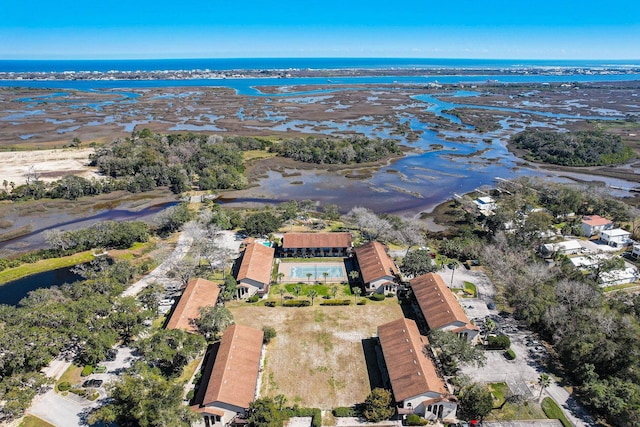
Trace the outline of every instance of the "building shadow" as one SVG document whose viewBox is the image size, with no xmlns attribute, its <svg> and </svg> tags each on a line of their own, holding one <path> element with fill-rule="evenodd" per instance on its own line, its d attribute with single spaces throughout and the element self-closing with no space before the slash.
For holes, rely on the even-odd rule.
<svg viewBox="0 0 640 427">
<path fill-rule="evenodd" d="M 371 389 L 378 388 L 384 388 L 384 382 L 379 361 L 379 357 L 381 357 L 381 352 L 380 352 L 377 338 L 361 339 L 362 346 L 366 364 L 369 381 Z"/>
</svg>

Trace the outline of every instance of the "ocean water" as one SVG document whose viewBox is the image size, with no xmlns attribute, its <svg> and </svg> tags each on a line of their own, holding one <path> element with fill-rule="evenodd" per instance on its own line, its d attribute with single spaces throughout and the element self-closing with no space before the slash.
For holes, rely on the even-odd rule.
<svg viewBox="0 0 640 427">
<path fill-rule="evenodd" d="M 601 61 L 597 60 L 536 60 L 445 59 L 423 58 L 224 58 L 215 58 L 211 59 L 155 59 L 133 60 L 0 60 L 0 72 L 36 72 L 95 71 L 99 72 L 118 71 L 203 70 L 221 71 L 230 70 L 277 70 L 300 69 L 349 69 L 353 68 L 370 69 L 421 69 L 434 68 L 467 69 L 488 68 L 499 69 L 504 68 L 513 69 L 537 67 L 542 68 L 588 68 L 595 69 L 618 68 L 633 68 L 640 67 L 640 60 Z"/>
</svg>

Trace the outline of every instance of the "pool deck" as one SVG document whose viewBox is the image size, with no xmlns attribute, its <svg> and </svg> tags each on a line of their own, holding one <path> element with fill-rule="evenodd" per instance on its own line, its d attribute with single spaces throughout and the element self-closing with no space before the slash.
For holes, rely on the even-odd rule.
<svg viewBox="0 0 640 427">
<path fill-rule="evenodd" d="M 284 274 L 282 281 L 286 283 L 299 282 L 309 282 L 311 281 L 325 283 L 325 278 L 322 273 L 326 271 L 331 274 L 326 278 L 326 283 L 334 283 L 347 282 L 346 270 L 344 262 L 338 262 L 334 261 L 328 262 L 293 262 L 279 263 L 278 268 L 278 272 Z M 310 278 L 306 277 L 307 272 L 312 273 Z"/>
</svg>

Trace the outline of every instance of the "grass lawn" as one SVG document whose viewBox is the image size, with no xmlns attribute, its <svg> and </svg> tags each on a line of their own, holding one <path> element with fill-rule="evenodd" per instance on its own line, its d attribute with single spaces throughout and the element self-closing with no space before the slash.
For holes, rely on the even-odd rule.
<svg viewBox="0 0 640 427">
<path fill-rule="evenodd" d="M 27 415 L 20 424 L 19 427 L 55 427 L 55 426 L 41 419 L 31 415 Z"/>
<path fill-rule="evenodd" d="M 34 263 L 26 263 L 14 268 L 10 268 L 6 269 L 0 273 L 0 285 L 25 277 L 31 275 L 57 269 L 72 266 L 91 261 L 93 258 L 93 251 L 86 251 L 64 257 L 47 259 L 41 260 Z"/>
<path fill-rule="evenodd" d="M 499 383 L 492 383 L 488 384 L 489 387 L 494 397 L 494 407 L 498 407 L 504 402 L 505 396 L 509 391 L 508 385 L 504 381 Z"/>
<path fill-rule="evenodd" d="M 521 404 L 506 403 L 502 409 L 493 409 L 486 418 L 487 421 L 525 420 L 538 419 L 547 419 L 538 402 L 528 401 Z"/>
<path fill-rule="evenodd" d="M 82 379 L 81 374 L 83 367 L 72 364 L 63 374 L 56 384 L 56 388 L 55 389 L 57 393 L 57 385 L 63 382 L 69 382 L 72 386 L 79 384 L 83 382 L 83 377 Z"/>
<path fill-rule="evenodd" d="M 361 306 L 352 305 L 339 307 L 319 306 L 298 308 L 288 307 L 270 307 L 242 304 L 228 304 L 236 323 L 260 329 L 265 326 L 272 326 L 278 334 L 267 347 L 260 396 L 275 396 L 283 393 L 290 404 L 313 407 L 328 408 L 339 406 L 350 406 L 365 399 L 370 392 L 372 383 L 378 375 L 374 352 L 368 351 L 366 358 L 364 348 L 371 348 L 369 339 L 374 335 L 379 325 L 403 317 L 402 309 L 396 300 L 395 304 L 373 303 Z M 368 370 L 372 363 L 375 368 Z"/>
<path fill-rule="evenodd" d="M 623 290 L 631 289 L 640 287 L 640 284 L 636 282 L 637 283 L 630 283 L 611 286 L 603 288 L 603 292 L 607 293 L 608 292 Z"/>
<path fill-rule="evenodd" d="M 182 374 L 175 380 L 179 383 L 186 383 L 191 380 L 196 370 L 202 359 L 202 357 L 198 357 L 192 361 L 186 366 L 184 368 Z"/>
<path fill-rule="evenodd" d="M 472 282 L 464 281 L 464 297 L 467 298 L 476 298 L 477 296 L 477 291 L 476 286 Z"/>
<path fill-rule="evenodd" d="M 564 414 L 561 409 L 554 400 L 549 397 L 545 397 L 542 401 L 541 405 L 542 409 L 549 419 L 558 419 L 562 423 L 564 427 L 571 427 L 572 425 L 569 421 Z"/>
</svg>

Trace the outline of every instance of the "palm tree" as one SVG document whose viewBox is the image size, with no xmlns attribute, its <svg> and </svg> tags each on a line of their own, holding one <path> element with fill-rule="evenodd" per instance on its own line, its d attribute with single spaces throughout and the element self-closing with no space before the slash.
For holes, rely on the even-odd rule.
<svg viewBox="0 0 640 427">
<path fill-rule="evenodd" d="M 296 292 L 296 297 L 299 297 L 299 294 L 302 289 L 303 288 L 299 285 L 296 285 L 294 288 L 295 294 Z"/>
<path fill-rule="evenodd" d="M 313 274 L 309 272 L 307 273 L 306 274 L 308 281 L 309 282 L 310 282 L 310 278 L 311 278 Z"/>
<path fill-rule="evenodd" d="M 544 373 L 539 376 L 538 380 L 538 384 L 540 387 L 540 391 L 538 399 L 540 400 L 541 397 L 544 390 L 549 387 L 551 383 L 551 379 L 548 374 Z"/>
<path fill-rule="evenodd" d="M 314 303 L 314 300 L 318 293 L 316 290 L 312 289 L 311 289 L 307 292 L 307 296 L 311 298 L 311 304 L 313 307 Z"/>
<path fill-rule="evenodd" d="M 283 295 L 286 294 L 287 291 L 286 290 L 284 287 L 280 287 L 277 291 L 277 292 L 280 296 L 280 300 L 281 306 L 283 303 Z"/>
<path fill-rule="evenodd" d="M 359 271 L 355 270 L 353 270 L 349 272 L 349 277 L 353 280 L 351 281 L 356 281 L 360 276 L 360 275 Z"/>
<path fill-rule="evenodd" d="M 325 286 L 326 284 L 327 278 L 329 274 L 327 271 L 324 271 L 322 274 L 324 278 Z"/>
<path fill-rule="evenodd" d="M 331 287 L 331 293 L 333 298 L 335 299 L 336 295 L 338 291 L 338 287 L 335 285 Z"/>
<path fill-rule="evenodd" d="M 448 265 L 452 270 L 451 282 L 450 287 L 453 287 L 453 281 L 455 270 L 459 265 L 459 262 L 456 260 L 452 260 Z"/>
<path fill-rule="evenodd" d="M 285 274 L 281 272 L 278 272 L 277 275 L 277 282 L 280 283 L 281 281 L 285 276 Z"/>
<path fill-rule="evenodd" d="M 287 399 L 283 394 L 280 394 L 274 397 L 274 403 L 276 403 L 277 404 L 280 411 L 282 411 L 286 403 Z"/>
<path fill-rule="evenodd" d="M 362 291 L 360 287 L 355 287 L 353 291 L 354 295 L 354 300 L 357 305 L 357 297 L 361 295 Z"/>
</svg>

